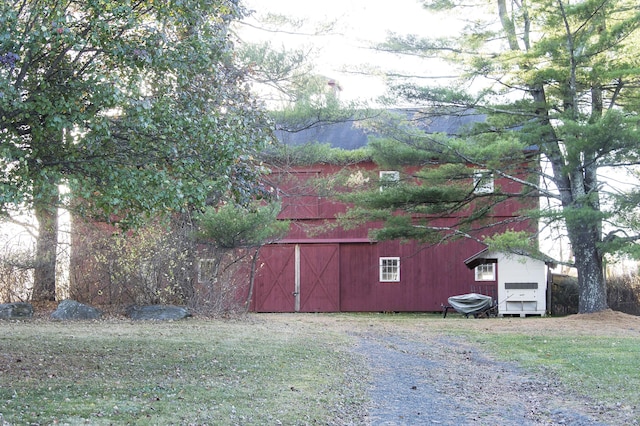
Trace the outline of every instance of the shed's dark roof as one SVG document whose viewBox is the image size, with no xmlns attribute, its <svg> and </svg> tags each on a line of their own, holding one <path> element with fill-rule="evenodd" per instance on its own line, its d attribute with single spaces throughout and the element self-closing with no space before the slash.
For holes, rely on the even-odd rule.
<svg viewBox="0 0 640 426">
<path fill-rule="evenodd" d="M 367 146 L 368 136 L 380 136 L 380 134 L 367 128 L 362 120 L 353 120 L 330 123 L 321 123 L 299 131 L 288 131 L 280 130 L 276 131 L 277 138 L 286 145 L 297 146 L 309 143 L 325 143 L 337 148 L 352 150 Z M 451 135 L 460 134 L 462 130 L 474 123 L 484 121 L 487 116 L 467 111 L 466 112 L 450 115 L 418 116 L 412 119 L 417 126 L 428 133 L 443 133 Z M 400 111 L 408 116 L 415 114 L 415 111 Z"/>
</svg>

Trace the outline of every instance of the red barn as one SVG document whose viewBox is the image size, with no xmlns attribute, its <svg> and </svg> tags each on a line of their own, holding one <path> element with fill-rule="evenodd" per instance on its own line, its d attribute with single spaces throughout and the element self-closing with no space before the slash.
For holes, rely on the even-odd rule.
<svg viewBox="0 0 640 426">
<path fill-rule="evenodd" d="M 258 312 L 330 312 L 385 311 L 426 312 L 441 311 L 450 296 L 474 292 L 486 294 L 498 299 L 499 265 L 495 258 L 483 260 L 480 255 L 487 247 L 473 240 L 457 240 L 450 243 L 426 247 L 413 242 L 405 243 L 394 241 L 377 242 L 369 239 L 369 229 L 376 224 L 348 231 L 332 226 L 321 226 L 335 222 L 336 214 L 345 211 L 346 206 L 329 198 L 320 196 L 305 183 L 340 172 L 345 168 L 324 164 L 314 164 L 306 167 L 298 166 L 276 174 L 273 179 L 283 205 L 279 218 L 291 220 L 292 224 L 289 234 L 279 242 L 262 248 L 252 303 L 252 310 Z M 365 131 L 347 122 L 318 127 L 304 132 L 280 136 L 283 143 L 293 145 L 311 142 L 329 143 L 336 148 L 355 149 L 368 143 Z M 471 116 L 441 118 L 433 122 L 431 131 L 452 133 L 467 121 L 479 119 Z M 493 212 L 493 220 L 498 221 L 513 218 L 522 206 L 515 202 L 507 202 Z M 349 166 L 354 169 L 379 170 L 373 162 L 369 161 Z M 514 189 L 514 182 L 495 178 L 495 184 Z M 517 222 L 516 230 L 528 228 L 529 222 Z M 546 307 L 538 304 L 536 313 L 544 312 Z M 399 171 L 378 170 L 392 175 Z M 474 264 L 465 263 L 467 259 L 474 259 Z M 546 282 L 540 285 L 546 292 Z"/>
<path fill-rule="evenodd" d="M 544 263 L 525 260 L 487 251 L 484 245 L 472 239 L 456 240 L 445 244 L 423 246 L 415 242 L 372 241 L 369 230 L 380 225 L 373 223 L 349 231 L 334 225 L 338 214 L 346 211 L 347 206 L 316 190 L 317 180 L 341 173 L 358 177 L 362 172 L 393 179 L 405 170 L 382 170 L 370 160 L 344 166 L 322 163 L 273 169 L 270 180 L 282 203 L 279 219 L 291 221 L 289 233 L 282 240 L 261 248 L 253 291 L 249 289 L 249 268 L 242 265 L 211 285 L 206 266 L 213 262 L 204 257 L 182 273 L 180 282 L 189 284 L 174 297 L 185 294 L 193 299 L 198 295 L 209 307 L 226 294 L 219 287 L 224 282 L 233 298 L 242 304 L 250 297 L 250 309 L 256 312 L 440 312 L 450 296 L 476 292 L 493 296 L 499 303 L 501 314 L 542 314 L 546 311 L 545 296 L 547 287 Z M 114 277 L 111 268 L 126 247 L 115 244 L 109 238 L 113 229 L 108 225 L 76 221 L 72 239 L 72 295 L 80 301 L 100 303 L 136 303 L 136 295 L 151 298 L 175 294 L 164 291 L 168 285 L 153 267 L 166 265 L 160 252 L 127 273 Z M 306 144 L 310 142 L 329 143 L 334 147 L 351 150 L 366 146 L 368 140 L 366 131 L 348 121 L 309 129 L 301 132 L 278 135 L 286 145 Z M 453 133 L 470 120 L 478 120 L 473 116 L 440 117 L 431 123 L 429 131 Z M 516 218 L 522 206 L 515 199 L 501 203 L 493 210 L 491 219 L 498 222 Z M 512 192 L 519 192 L 519 184 L 498 177 L 476 188 L 481 191 L 491 191 L 494 184 Z M 514 230 L 528 229 L 532 224 L 526 221 L 512 221 Z M 438 225 L 446 226 L 457 218 L 438 218 Z"/>
</svg>

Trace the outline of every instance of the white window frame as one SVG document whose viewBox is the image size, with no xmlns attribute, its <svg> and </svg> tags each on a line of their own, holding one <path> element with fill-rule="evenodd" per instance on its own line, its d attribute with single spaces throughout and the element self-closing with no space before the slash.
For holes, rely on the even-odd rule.
<svg viewBox="0 0 640 426">
<path fill-rule="evenodd" d="M 494 192 L 494 178 L 493 174 L 489 170 L 483 169 L 478 169 L 474 171 L 473 177 L 474 189 L 474 193 L 481 194 L 486 193 L 490 193 Z"/>
<path fill-rule="evenodd" d="M 496 263 L 485 263 L 479 265 L 474 269 L 475 273 L 475 281 L 495 281 L 496 277 Z"/>
<path fill-rule="evenodd" d="M 379 282 L 400 282 L 400 257 L 379 257 Z"/>
<path fill-rule="evenodd" d="M 399 182 L 400 178 L 400 172 L 393 170 L 385 170 L 383 171 L 379 171 L 380 191 L 383 191 L 385 187 L 395 183 Z"/>
</svg>

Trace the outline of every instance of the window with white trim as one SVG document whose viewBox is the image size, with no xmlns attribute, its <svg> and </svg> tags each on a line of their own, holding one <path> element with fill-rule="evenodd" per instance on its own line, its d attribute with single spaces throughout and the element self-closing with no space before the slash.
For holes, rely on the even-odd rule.
<svg viewBox="0 0 640 426">
<path fill-rule="evenodd" d="M 400 178 L 400 174 L 399 171 L 380 171 L 379 173 L 380 189 L 381 192 L 385 187 L 391 186 L 399 182 Z"/>
<path fill-rule="evenodd" d="M 487 263 L 478 265 L 475 269 L 475 281 L 495 281 L 495 263 Z"/>
<path fill-rule="evenodd" d="M 379 262 L 379 278 L 380 282 L 400 282 L 400 257 L 380 257 Z"/>
<path fill-rule="evenodd" d="M 492 173 L 488 170 L 483 169 L 479 169 L 474 171 L 473 179 L 474 187 L 474 193 L 492 193 L 494 190 L 494 178 Z"/>
</svg>

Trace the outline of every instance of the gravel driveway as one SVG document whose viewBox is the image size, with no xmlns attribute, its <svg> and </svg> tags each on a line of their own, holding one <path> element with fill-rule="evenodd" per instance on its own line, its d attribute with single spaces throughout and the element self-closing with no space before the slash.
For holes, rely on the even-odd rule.
<svg viewBox="0 0 640 426">
<path fill-rule="evenodd" d="M 577 426 L 619 424 L 618 422 L 604 423 L 595 419 L 592 405 L 571 396 L 560 385 L 547 378 L 534 377 L 511 364 L 492 360 L 460 339 L 448 337 L 390 333 L 385 331 L 354 332 L 359 342 L 354 350 L 364 357 L 370 367 L 369 396 L 372 402 L 368 412 L 367 424 L 374 425 L 571 425 Z"/>
</svg>

